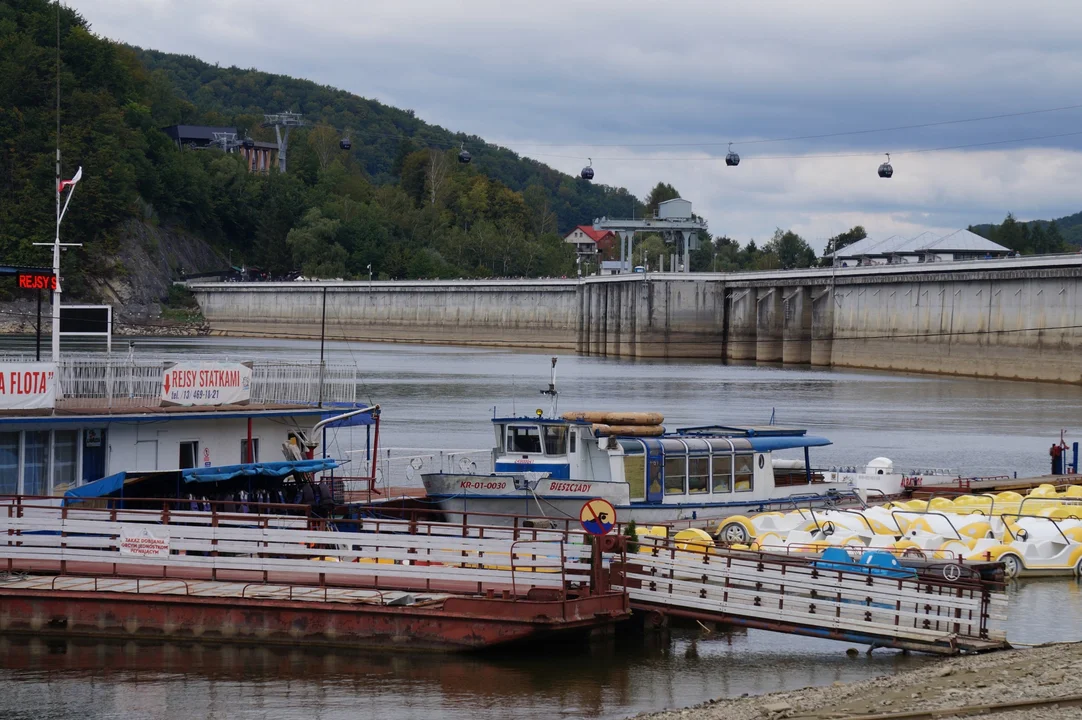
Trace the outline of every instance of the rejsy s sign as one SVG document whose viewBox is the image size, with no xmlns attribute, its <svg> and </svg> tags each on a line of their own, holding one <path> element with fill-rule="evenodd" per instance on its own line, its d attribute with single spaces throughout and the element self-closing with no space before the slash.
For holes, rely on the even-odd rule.
<svg viewBox="0 0 1082 720">
<path fill-rule="evenodd" d="M 163 376 L 161 401 L 163 405 L 208 406 L 249 403 L 251 394 L 252 363 L 174 363 L 166 366 Z"/>
<path fill-rule="evenodd" d="M 52 363 L 27 362 L 29 363 L 0 363 L 0 409 L 14 410 L 35 409 L 50 409 L 55 407 L 57 388 L 56 365 Z"/>
</svg>

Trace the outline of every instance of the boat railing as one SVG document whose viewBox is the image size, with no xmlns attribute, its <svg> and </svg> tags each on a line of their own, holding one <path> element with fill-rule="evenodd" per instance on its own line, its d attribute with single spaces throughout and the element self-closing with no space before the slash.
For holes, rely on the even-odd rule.
<svg viewBox="0 0 1082 720">
<path fill-rule="evenodd" d="M 192 361 L 188 357 L 176 359 L 85 355 L 62 358 L 58 364 L 58 405 L 62 407 L 100 407 L 115 408 L 157 406 L 161 401 L 164 372 L 169 362 Z M 257 361 L 252 361 L 252 378 L 250 404 L 286 404 L 309 405 L 319 403 L 357 403 L 357 366 L 348 364 L 321 364 L 317 362 Z"/>
<path fill-rule="evenodd" d="M 478 449 L 432 449 L 405 447 L 380 448 L 375 459 L 367 457 L 355 459 L 364 474 L 375 477 L 374 482 L 369 484 L 374 492 L 395 485 L 420 486 L 420 474 L 435 473 L 446 473 L 486 475 L 492 473 L 491 451 Z M 346 491 L 365 491 L 366 487 L 347 485 Z M 368 450 L 361 449 L 346 452 L 351 455 L 369 454 Z M 371 472 L 374 463 L 375 473 Z"/>
</svg>

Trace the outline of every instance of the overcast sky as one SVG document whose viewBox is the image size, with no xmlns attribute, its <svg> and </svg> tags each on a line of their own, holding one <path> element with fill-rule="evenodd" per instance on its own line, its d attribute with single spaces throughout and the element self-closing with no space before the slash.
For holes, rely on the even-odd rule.
<svg viewBox="0 0 1082 720">
<path fill-rule="evenodd" d="M 793 228 L 820 249 L 826 238 L 860 222 L 873 237 L 961 227 L 971 223 L 999 221 L 1009 209 L 1022 219 L 1055 217 L 1082 211 L 1082 108 L 931 127 L 780 142 L 750 141 L 886 128 L 1082 105 L 1082 11 L 1077 0 L 873 0 L 650 2 L 643 0 L 469 0 L 303 0 L 69 0 L 101 35 L 133 44 L 312 80 L 415 111 L 420 118 L 503 145 L 573 174 L 592 156 L 597 182 L 625 186 L 641 198 L 658 180 L 673 184 L 717 234 L 764 240 L 778 227 Z M 895 176 L 884 181 L 875 174 L 884 152 L 891 152 Z M 723 159 L 729 141 L 743 158 L 738 168 L 726 168 Z M 930 152 L 911 151 L 994 142 L 975 148 Z M 820 154 L 857 157 L 799 157 Z"/>
</svg>

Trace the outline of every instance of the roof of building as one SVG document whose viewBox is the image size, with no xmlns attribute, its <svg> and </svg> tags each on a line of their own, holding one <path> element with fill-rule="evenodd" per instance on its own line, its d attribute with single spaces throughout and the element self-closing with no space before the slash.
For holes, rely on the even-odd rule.
<svg viewBox="0 0 1082 720">
<path fill-rule="evenodd" d="M 1005 247 L 964 229 L 960 229 L 944 235 L 931 231 L 925 231 L 913 237 L 895 235 L 880 239 L 866 238 L 845 247 L 833 254 L 840 258 L 856 258 L 864 256 L 887 256 L 897 254 L 913 254 L 931 251 L 942 252 L 1010 252 L 1009 248 Z"/>
<path fill-rule="evenodd" d="M 595 230 L 592 226 L 584 225 L 580 225 L 568 233 L 567 236 L 569 236 L 575 232 L 575 230 L 580 230 L 592 240 L 596 242 L 610 235 L 615 234 L 610 230 Z"/>
<path fill-rule="evenodd" d="M 202 141 L 209 142 L 214 140 L 214 133 L 229 133 L 236 134 L 238 130 L 234 127 L 223 127 L 192 125 L 174 125 L 162 129 L 167 135 L 175 140 L 182 141 Z"/>
</svg>

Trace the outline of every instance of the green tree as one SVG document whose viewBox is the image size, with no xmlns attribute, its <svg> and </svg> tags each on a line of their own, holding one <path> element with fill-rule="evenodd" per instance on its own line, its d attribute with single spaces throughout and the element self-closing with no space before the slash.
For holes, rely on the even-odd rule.
<svg viewBox="0 0 1082 720">
<path fill-rule="evenodd" d="M 662 182 L 658 182 L 651 190 L 647 197 L 645 204 L 645 210 L 647 217 L 656 214 L 660 203 L 669 200 L 679 198 L 680 194 L 672 185 Z"/>
<path fill-rule="evenodd" d="M 803 238 L 789 230 L 784 231 L 778 228 L 771 239 L 764 248 L 767 254 L 773 255 L 776 259 L 776 267 L 787 269 L 811 267 L 816 263 L 816 256 L 814 251 Z"/>
<path fill-rule="evenodd" d="M 829 238 L 823 253 L 824 260 L 828 260 L 829 256 L 838 251 L 858 241 L 866 238 L 867 234 L 862 225 L 857 225 L 844 232 Z"/>
</svg>

